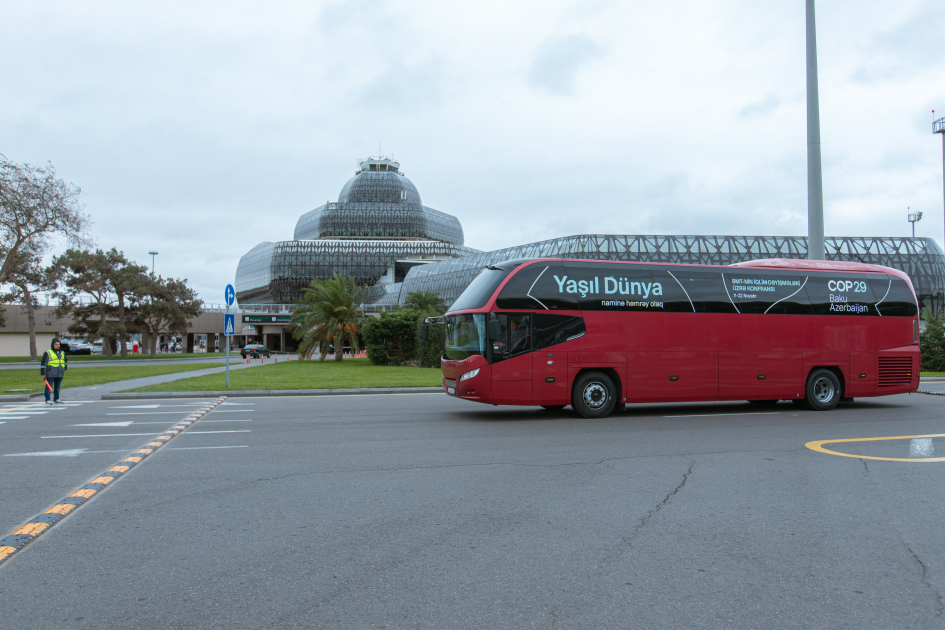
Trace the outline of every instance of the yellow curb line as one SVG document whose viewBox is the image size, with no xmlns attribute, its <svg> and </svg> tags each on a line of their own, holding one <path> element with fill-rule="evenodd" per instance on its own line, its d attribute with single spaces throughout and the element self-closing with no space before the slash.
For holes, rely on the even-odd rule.
<svg viewBox="0 0 945 630">
<path fill-rule="evenodd" d="M 893 458 L 848 454 L 823 448 L 823 444 L 833 444 L 853 442 L 880 441 L 927 438 L 945 437 L 945 434 L 929 434 L 923 435 L 880 437 L 812 441 L 805 444 L 806 447 L 812 450 L 823 453 L 845 457 L 883 461 L 905 462 L 916 463 L 928 463 L 941 462 L 945 461 L 945 457 L 931 458 Z"/>
</svg>

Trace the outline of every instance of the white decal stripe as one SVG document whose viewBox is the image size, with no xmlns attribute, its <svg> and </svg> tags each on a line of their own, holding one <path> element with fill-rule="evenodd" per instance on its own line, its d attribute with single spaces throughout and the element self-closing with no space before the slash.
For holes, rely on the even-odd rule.
<svg viewBox="0 0 945 630">
<path fill-rule="evenodd" d="M 783 301 L 792 297 L 798 293 L 806 286 L 806 282 L 808 281 L 809 277 L 805 277 L 805 281 L 804 282 L 799 289 L 790 295 L 786 297 L 779 300 L 773 304 L 766 310 L 764 314 L 771 310 L 774 306 Z"/>
<path fill-rule="evenodd" d="M 722 275 L 723 285 L 729 298 L 731 303 L 738 313 L 740 313 L 740 311 L 737 306 L 732 299 L 731 295 L 728 290 L 727 284 L 725 280 L 725 275 L 723 272 Z"/>
<path fill-rule="evenodd" d="M 685 289 L 684 287 L 675 276 L 673 273 L 667 270 L 667 273 L 673 277 L 682 289 L 687 296 L 688 301 L 689 300 L 694 313 L 696 312 L 694 305 L 688 293 Z"/>
<path fill-rule="evenodd" d="M 533 283 L 527 293 L 527 296 L 539 303 L 545 310 L 549 310 L 547 306 L 546 306 L 539 300 L 530 294 L 531 291 L 537 282 L 543 274 L 550 266 L 546 266 L 539 275 Z"/>
<path fill-rule="evenodd" d="M 882 303 L 886 298 L 891 288 L 891 284 L 892 280 L 893 279 L 889 278 L 889 284 L 888 284 L 886 293 L 881 300 L 874 305 L 876 308 L 880 316 L 882 316 L 881 312 L 880 312 L 878 307 L 880 303 Z"/>
</svg>

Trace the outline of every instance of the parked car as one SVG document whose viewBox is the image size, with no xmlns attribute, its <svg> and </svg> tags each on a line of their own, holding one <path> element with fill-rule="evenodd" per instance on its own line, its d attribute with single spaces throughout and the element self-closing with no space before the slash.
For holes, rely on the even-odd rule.
<svg viewBox="0 0 945 630">
<path fill-rule="evenodd" d="M 244 359 L 249 355 L 253 358 L 258 358 L 261 356 L 268 358 L 271 356 L 271 351 L 262 344 L 249 344 L 240 350 L 241 357 Z"/>
<path fill-rule="evenodd" d="M 90 355 L 92 352 L 92 346 L 81 341 L 72 340 L 68 342 L 68 348 L 67 353 L 73 355 Z"/>
</svg>

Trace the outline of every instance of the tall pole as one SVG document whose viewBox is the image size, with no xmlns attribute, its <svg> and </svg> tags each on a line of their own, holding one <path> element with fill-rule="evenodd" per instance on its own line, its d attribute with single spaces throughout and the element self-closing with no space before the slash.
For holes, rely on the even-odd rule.
<svg viewBox="0 0 945 630">
<path fill-rule="evenodd" d="M 806 47 L 807 69 L 807 120 L 808 142 L 808 260 L 824 260 L 824 229 L 821 151 L 816 38 L 814 0 L 806 0 Z"/>
<path fill-rule="evenodd" d="M 932 109 L 933 119 L 933 134 L 937 133 L 942 136 L 943 148 L 943 195 L 945 195 L 945 117 L 935 120 L 934 117 L 935 111 Z M 945 247 L 945 241 L 943 241 L 943 247 Z"/>
</svg>

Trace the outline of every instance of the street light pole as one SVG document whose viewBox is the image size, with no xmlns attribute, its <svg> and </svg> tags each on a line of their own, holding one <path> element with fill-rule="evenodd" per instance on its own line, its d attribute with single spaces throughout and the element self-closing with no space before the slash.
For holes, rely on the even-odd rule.
<svg viewBox="0 0 945 630">
<path fill-rule="evenodd" d="M 908 220 L 912 226 L 912 238 L 915 239 L 915 223 L 922 219 L 923 214 L 920 210 L 919 212 L 911 213 L 911 211 L 908 215 Z"/>
<path fill-rule="evenodd" d="M 943 148 L 943 193 L 945 193 L 945 117 L 935 120 L 934 119 L 934 109 L 933 112 L 933 134 L 939 134 L 942 136 Z M 945 246 L 945 241 L 943 241 L 943 246 Z"/>
<path fill-rule="evenodd" d="M 149 251 L 149 254 L 152 255 L 152 279 L 154 278 L 155 264 L 155 256 L 159 254 L 159 252 L 155 251 Z"/>
<path fill-rule="evenodd" d="M 807 114 L 808 148 L 808 260 L 824 260 L 824 230 L 821 147 L 819 111 L 819 101 L 814 0 L 806 0 L 806 49 L 807 71 Z"/>
</svg>

